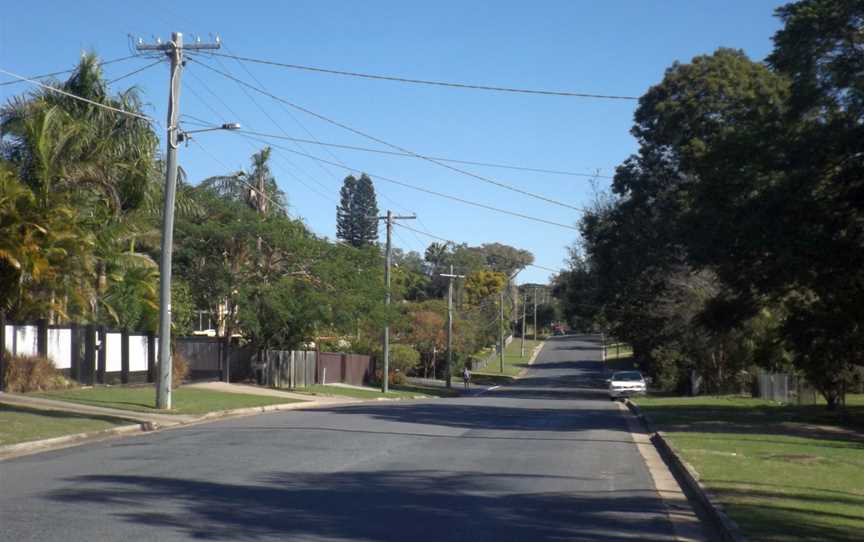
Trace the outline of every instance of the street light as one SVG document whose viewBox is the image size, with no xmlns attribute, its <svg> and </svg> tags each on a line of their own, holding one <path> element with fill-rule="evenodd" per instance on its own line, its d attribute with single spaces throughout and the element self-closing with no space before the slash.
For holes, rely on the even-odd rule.
<svg viewBox="0 0 864 542">
<path fill-rule="evenodd" d="M 241 123 L 223 123 L 222 125 L 192 130 L 182 130 L 178 131 L 177 141 L 180 142 L 190 139 L 189 134 L 197 133 L 220 130 L 226 130 L 233 131 L 241 129 Z"/>
<path fill-rule="evenodd" d="M 172 75 L 172 84 L 169 107 L 168 120 L 166 177 L 161 249 L 160 270 L 159 337 L 159 375 L 157 385 L 156 409 L 171 409 L 171 376 L 172 370 L 170 333 L 171 335 L 171 284 L 174 217 L 177 175 L 177 154 L 180 141 L 188 141 L 190 133 L 220 130 L 236 130 L 240 128 L 239 123 L 225 123 L 219 126 L 209 127 L 186 132 L 180 129 L 177 122 L 177 100 L 179 92 L 179 78 Z M 175 70 L 180 66 L 179 53 L 172 57 L 172 69 Z"/>
</svg>

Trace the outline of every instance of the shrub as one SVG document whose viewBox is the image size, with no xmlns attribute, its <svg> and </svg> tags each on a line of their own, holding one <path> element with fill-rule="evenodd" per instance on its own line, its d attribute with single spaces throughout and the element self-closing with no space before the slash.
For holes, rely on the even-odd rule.
<svg viewBox="0 0 864 542">
<path fill-rule="evenodd" d="M 393 372 L 397 371 L 402 374 L 406 375 L 418 366 L 420 359 L 420 353 L 411 346 L 400 344 L 394 344 L 390 346 L 389 365 L 389 370 Z"/>
<path fill-rule="evenodd" d="M 175 353 L 172 357 L 172 388 L 178 388 L 189 375 L 189 365 L 186 359 L 181 355 Z"/>
<path fill-rule="evenodd" d="M 37 356 L 11 356 L 7 351 L 5 357 L 7 361 L 5 372 L 6 391 L 22 393 L 66 388 L 70 386 L 69 382 L 48 358 Z"/>
<path fill-rule="evenodd" d="M 389 374 L 388 384 L 389 386 L 406 384 L 407 380 L 406 375 L 400 371 L 390 371 Z M 381 383 L 382 369 L 376 369 L 373 376 L 369 380 L 368 385 L 375 387 L 379 387 Z"/>
<path fill-rule="evenodd" d="M 176 353 L 172 353 L 172 389 L 176 389 L 178 387 L 185 381 L 189 374 L 189 365 L 186 359 L 181 355 Z M 155 371 L 156 379 L 159 380 L 159 364 L 157 361 Z"/>
</svg>

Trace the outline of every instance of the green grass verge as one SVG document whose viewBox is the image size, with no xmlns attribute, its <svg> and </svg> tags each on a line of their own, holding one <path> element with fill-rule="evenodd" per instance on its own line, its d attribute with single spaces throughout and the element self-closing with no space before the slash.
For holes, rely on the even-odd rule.
<svg viewBox="0 0 864 542">
<path fill-rule="evenodd" d="M 362 399 L 374 399 L 383 397 L 388 398 L 411 398 L 418 395 L 429 395 L 424 392 L 416 392 L 409 390 L 390 389 L 386 395 L 381 393 L 380 389 L 371 388 L 365 389 L 351 388 L 339 386 L 325 385 L 316 384 L 302 389 L 298 389 L 297 392 L 302 393 L 307 393 L 311 395 L 320 395 L 348 397 Z"/>
<path fill-rule="evenodd" d="M 454 381 L 452 382 L 453 388 L 445 388 L 415 384 L 402 384 L 392 387 L 393 391 L 399 391 L 409 393 L 413 395 L 423 395 L 446 398 L 449 397 L 457 397 L 461 395 L 458 390 L 458 386 L 461 386 L 461 382 Z"/>
<path fill-rule="evenodd" d="M 528 361 L 534 348 L 543 341 L 525 340 L 525 357 L 521 357 L 521 339 L 515 338 L 509 345 L 505 347 L 504 356 L 503 371 L 501 371 L 500 361 L 497 358 L 493 360 L 483 369 L 472 374 L 477 375 L 500 375 L 515 376 L 519 374 L 524 368 L 528 367 Z"/>
<path fill-rule="evenodd" d="M 57 411 L 50 411 L 0 404 L 0 445 L 6 445 L 51 438 L 80 433 L 100 431 L 122 425 L 128 425 L 134 422 L 116 418 L 79 414 Z"/>
<path fill-rule="evenodd" d="M 298 402 L 291 399 L 267 396 L 221 392 L 201 389 L 179 388 L 172 392 L 172 410 L 164 411 L 155 409 L 155 388 L 150 385 L 140 387 L 101 387 L 74 389 L 35 393 L 31 395 L 57 400 L 138 412 L 195 415 L 217 411 Z"/>
<path fill-rule="evenodd" d="M 611 360 L 623 358 L 631 358 L 633 354 L 633 351 L 631 346 L 625 343 L 617 343 L 614 342 L 607 344 L 606 353 L 607 360 Z"/>
<path fill-rule="evenodd" d="M 823 406 L 783 406 L 759 399 L 723 397 L 671 398 L 641 397 L 634 400 L 658 428 L 666 432 L 673 445 L 696 470 L 707 488 L 714 492 L 730 516 L 751 540 L 791 541 L 810 540 L 861 540 L 864 527 L 864 435 L 848 432 L 849 426 L 842 426 L 838 415 L 826 411 Z M 860 423 L 864 417 L 864 396 L 851 396 L 848 402 L 852 419 Z"/>
</svg>

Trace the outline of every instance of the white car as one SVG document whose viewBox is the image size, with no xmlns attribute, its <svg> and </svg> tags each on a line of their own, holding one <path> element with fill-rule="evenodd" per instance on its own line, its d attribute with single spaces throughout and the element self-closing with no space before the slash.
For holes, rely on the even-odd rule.
<svg viewBox="0 0 864 542">
<path fill-rule="evenodd" d="M 619 371 L 612 374 L 611 378 L 607 379 L 609 396 L 611 400 L 633 396 L 646 393 L 646 382 L 640 371 Z"/>
</svg>

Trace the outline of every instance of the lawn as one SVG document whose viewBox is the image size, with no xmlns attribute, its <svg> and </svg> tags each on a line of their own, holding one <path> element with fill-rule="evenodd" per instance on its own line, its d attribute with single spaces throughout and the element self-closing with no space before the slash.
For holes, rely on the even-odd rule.
<svg viewBox="0 0 864 542">
<path fill-rule="evenodd" d="M 0 446 L 73 434 L 98 431 L 112 428 L 121 425 L 128 425 L 134 422 L 115 418 L 87 415 L 56 411 L 50 411 L 0 404 Z"/>
<path fill-rule="evenodd" d="M 632 357 L 633 353 L 632 347 L 626 343 L 613 341 L 607 344 L 606 349 L 606 355 L 607 359 L 615 359 Z"/>
<path fill-rule="evenodd" d="M 209 412 L 296 402 L 295 400 L 276 397 L 220 392 L 211 390 L 178 388 L 172 392 L 172 409 L 168 412 L 155 409 L 155 388 L 151 386 L 133 387 L 104 387 L 84 388 L 35 393 L 30 395 L 96 406 L 141 412 L 195 415 L 204 414 Z"/>
<path fill-rule="evenodd" d="M 317 384 L 302 389 L 298 389 L 297 392 L 318 395 L 338 396 L 362 399 L 393 398 L 412 398 L 418 395 L 428 395 L 428 392 L 412 391 L 411 389 L 401 390 L 391 387 L 386 395 L 381 393 L 380 389 L 372 388 L 365 388 L 363 389 L 329 385 L 323 385 Z"/>
<path fill-rule="evenodd" d="M 641 397 L 635 400 L 659 430 L 665 430 L 674 446 L 699 474 L 704 485 L 717 495 L 731 517 L 751 540 L 791 541 L 806 540 L 860 540 L 864 531 L 864 436 L 842 424 L 838 416 L 825 410 L 823 406 L 783 406 L 759 399 L 720 397 L 673 398 Z M 851 396 L 849 402 L 852 420 L 860 424 L 864 418 L 864 396 Z"/>
<path fill-rule="evenodd" d="M 391 387 L 391 390 L 405 392 L 415 395 L 423 395 L 446 398 L 449 397 L 458 397 L 460 393 L 457 388 L 462 384 L 454 379 L 451 388 L 431 386 L 427 386 L 416 384 L 402 384 Z"/>
<path fill-rule="evenodd" d="M 525 357 L 521 357 L 521 339 L 514 339 L 510 344 L 505 347 L 504 358 L 503 371 L 500 370 L 500 362 L 497 357 L 491 361 L 483 370 L 474 372 L 475 375 L 500 375 L 515 376 L 528 366 L 528 361 L 534 348 L 543 341 L 525 340 Z"/>
</svg>

